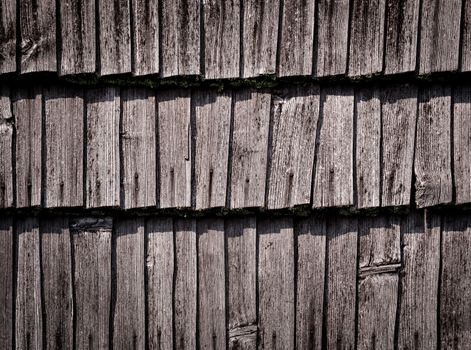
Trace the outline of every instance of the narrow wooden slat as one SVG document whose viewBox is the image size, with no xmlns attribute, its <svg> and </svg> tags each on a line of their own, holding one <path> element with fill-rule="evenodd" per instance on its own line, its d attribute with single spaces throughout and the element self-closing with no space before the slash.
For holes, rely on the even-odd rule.
<svg viewBox="0 0 471 350">
<path fill-rule="evenodd" d="M 140 218 L 118 221 L 116 221 L 116 232 L 114 246 L 116 250 L 115 255 L 116 259 L 115 266 L 113 271 L 115 284 L 115 297 L 113 305 L 113 349 L 145 349 L 145 276 L 144 219 Z"/>
<path fill-rule="evenodd" d="M 174 245 L 173 222 L 171 218 L 152 218 L 147 221 L 146 229 L 147 241 L 146 253 L 147 303 L 148 327 L 147 344 L 150 349 L 154 349 L 169 350 L 173 349 L 173 277 L 175 272 L 174 259 Z"/>
<path fill-rule="evenodd" d="M 260 347 L 270 349 L 294 349 L 295 321 L 295 314 L 294 295 L 295 291 L 294 278 L 295 263 L 294 258 L 294 245 L 293 222 L 291 218 L 271 218 L 258 221 L 258 233 L 259 237 L 258 250 L 259 305 Z"/>
<path fill-rule="evenodd" d="M 452 202 L 451 155 L 451 87 L 444 85 L 436 85 L 425 88 L 419 95 L 419 106 L 417 126 L 417 135 L 415 155 L 415 169 L 416 181 L 415 185 L 416 195 L 416 203 L 418 207 L 423 207 Z"/>
<path fill-rule="evenodd" d="M 232 157 L 230 193 L 230 208 L 255 207 L 259 207 L 264 206 L 265 194 L 268 139 L 271 95 L 264 93 L 248 90 L 235 92 L 232 150 Z"/>
<path fill-rule="evenodd" d="M 120 182 L 119 173 L 120 169 L 119 164 L 119 138 L 120 106 L 119 89 L 111 87 L 109 88 L 101 88 L 91 89 L 87 91 L 86 99 L 87 103 L 87 148 L 86 152 L 87 156 L 86 171 L 86 207 L 90 208 L 95 207 L 106 207 L 119 206 Z"/>
<path fill-rule="evenodd" d="M 136 208 L 156 205 L 156 121 L 155 98 L 154 93 L 150 90 L 142 88 L 129 88 L 122 91 L 122 129 L 121 140 L 123 159 L 123 165 L 122 184 L 124 199 L 122 197 L 121 201 L 124 208 Z"/>
<path fill-rule="evenodd" d="M 14 202 L 13 193 L 13 124 L 12 111 L 10 97 L 10 88 L 6 85 L 0 85 L 0 154 L 2 155 L 0 159 L 0 208 L 7 208 L 12 207 Z"/>
<path fill-rule="evenodd" d="M 72 276 L 71 242 L 69 228 L 69 220 L 65 217 L 57 217 L 55 218 L 41 220 L 41 250 L 42 286 L 44 293 L 44 310 L 45 344 L 47 349 L 73 349 L 73 315 Z"/>
<path fill-rule="evenodd" d="M 352 88 L 344 86 L 325 87 L 321 92 L 321 126 L 318 144 L 318 148 L 317 161 L 315 170 L 313 189 L 313 207 L 347 206 L 353 204 L 353 131 L 354 93 Z"/>
<path fill-rule="evenodd" d="M 17 29 L 16 20 L 16 2 L 9 0 L 0 0 L 0 5 L 0 73 L 16 72 L 16 27 Z"/>
<path fill-rule="evenodd" d="M 109 348 L 109 330 L 111 291 L 111 250 L 112 228 L 112 219 L 108 217 L 88 217 L 71 220 L 72 245 L 74 254 L 74 274 L 75 328 L 75 349 L 105 349 Z"/>
<path fill-rule="evenodd" d="M 159 155 L 160 197 L 160 208 L 181 207 L 191 207 L 191 171 L 192 153 L 190 113 L 191 104 L 190 91 L 186 90 L 168 90 L 159 92 L 157 96 L 158 100 Z"/>
<path fill-rule="evenodd" d="M 11 217 L 5 216 L 0 218 L 0 283 L 2 287 L 0 290 L 0 347 L 4 349 L 9 349 L 13 348 L 13 333 L 14 295 L 13 297 L 14 282 L 13 278 L 14 274 L 14 267 L 13 252 L 15 239 L 13 232 L 13 221 Z"/>
<path fill-rule="evenodd" d="M 461 24 L 463 29 L 462 33 L 461 46 L 461 71 L 471 71 L 471 1 L 467 0 L 463 0 L 464 2 L 464 16 L 463 14 L 464 23 Z"/>
<path fill-rule="evenodd" d="M 310 203 L 312 175 L 315 146 L 315 141 L 319 115 L 319 87 L 314 85 L 309 87 L 299 87 L 291 89 L 287 88 L 278 96 L 274 96 L 272 123 L 272 135 L 270 149 L 268 192 L 267 208 L 271 209 L 281 208 Z"/>
</svg>

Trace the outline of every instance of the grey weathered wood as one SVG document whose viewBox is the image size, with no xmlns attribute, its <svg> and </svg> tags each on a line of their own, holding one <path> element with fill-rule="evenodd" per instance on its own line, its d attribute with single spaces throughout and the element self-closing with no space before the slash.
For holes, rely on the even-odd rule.
<svg viewBox="0 0 471 350">
<path fill-rule="evenodd" d="M 198 314 L 199 346 L 203 349 L 224 349 L 226 346 L 226 324 L 225 267 L 224 220 L 221 218 L 209 218 L 197 220 L 198 250 L 198 302 L 199 300 Z"/>
<path fill-rule="evenodd" d="M 39 86 L 29 88 L 19 88 L 14 94 L 12 104 L 13 115 L 15 119 L 16 137 L 16 206 L 21 207 L 39 206 L 41 203 L 41 188 L 42 182 L 41 173 L 42 157 L 41 153 L 42 137 L 42 90 Z"/>
<path fill-rule="evenodd" d="M 116 262 L 113 279 L 115 284 L 115 297 L 113 305 L 113 349 L 145 349 L 145 270 L 144 225 L 144 219 L 140 218 L 117 221 L 115 229 L 116 232 L 114 246 L 116 250 Z"/>
<path fill-rule="evenodd" d="M 16 72 L 16 27 L 16 2 L 9 0 L 1 0 L 0 5 L 0 73 Z"/>
<path fill-rule="evenodd" d="M 109 349 L 109 330 L 111 291 L 111 250 L 112 228 L 112 219 L 108 217 L 87 217 L 71 220 L 72 245 L 74 254 L 74 278 L 73 282 L 74 288 L 75 314 L 75 349 Z"/>
<path fill-rule="evenodd" d="M 174 244 L 173 221 L 171 218 L 152 218 L 147 221 L 146 228 L 147 243 L 146 258 L 147 298 L 148 331 L 147 336 L 147 344 L 150 349 L 156 349 L 169 350 L 173 349 L 173 279 L 175 271 L 174 260 Z"/>
<path fill-rule="evenodd" d="M 87 90 L 86 98 L 87 108 L 87 131 L 86 152 L 87 156 L 86 165 L 86 207 L 90 208 L 95 207 L 108 207 L 119 206 L 120 202 L 120 175 L 119 142 L 120 104 L 119 89 L 111 87 L 107 88 L 101 88 Z"/>
<path fill-rule="evenodd" d="M 0 208 L 5 208 L 12 207 L 14 202 L 13 193 L 13 124 L 12 111 L 10 97 L 10 88 L 6 85 L 0 85 L 0 154 L 2 155 L 0 159 Z"/>
<path fill-rule="evenodd" d="M 73 349 L 73 307 L 72 282 L 71 239 L 69 229 L 69 222 L 68 217 L 59 217 L 47 219 L 43 219 L 40 226 L 41 234 L 41 260 L 42 286 L 44 293 L 44 310 L 45 344 L 47 349 Z"/>
<path fill-rule="evenodd" d="M 175 247 L 175 261 L 174 288 L 174 338 L 175 342 L 174 346 L 178 349 L 196 349 L 196 343 L 197 302 L 197 262 L 196 239 L 196 221 L 193 219 L 178 219 L 174 221 Z"/>
<path fill-rule="evenodd" d="M 130 10 L 130 0 L 101 0 L 98 2 L 99 26 L 99 43 L 98 43 L 100 55 L 99 60 L 99 67 L 98 74 L 105 75 L 125 73 L 130 73 L 132 68 L 131 65 L 131 34 L 130 21 L 131 17 Z"/>
<path fill-rule="evenodd" d="M 266 93 L 257 92 L 250 90 L 243 90 L 235 93 L 235 100 L 234 107 L 231 163 L 230 208 L 255 207 L 260 207 L 264 205 L 265 195 L 268 137 L 270 113 L 270 106 L 271 96 Z"/>
<path fill-rule="evenodd" d="M 381 193 L 380 185 L 381 171 L 380 167 L 381 163 L 381 107 L 380 92 L 377 87 L 358 89 L 356 95 L 356 141 L 356 181 L 357 207 L 362 208 L 377 207 L 380 205 Z"/>
<path fill-rule="evenodd" d="M 319 114 L 319 86 L 299 87 L 285 90 L 277 96 L 273 96 L 272 135 L 270 149 L 268 181 L 268 194 L 267 205 L 269 209 L 289 207 L 310 203 L 312 175 L 315 149 L 315 143 Z"/>
<path fill-rule="evenodd" d="M 288 76 L 311 75 L 313 68 L 313 53 L 315 10 L 315 0 L 296 0 L 294 1 L 285 1 L 282 12 L 281 29 L 281 35 L 279 45 L 279 59 L 278 76 Z"/>
<path fill-rule="evenodd" d="M 228 323 L 229 349 L 235 350 L 239 349 L 243 350 L 256 349 L 257 335 L 257 308 L 256 303 L 257 297 L 256 286 L 256 261 L 257 257 L 256 250 L 256 218 L 253 216 L 243 216 L 245 217 L 226 219 L 226 229 L 225 233 L 227 238 L 226 242 L 227 266 L 227 297 Z"/>
<path fill-rule="evenodd" d="M 382 155 L 381 164 L 382 174 L 381 203 L 383 207 L 392 206 L 409 205 L 411 192 L 415 136 L 416 130 L 417 106 L 417 88 L 413 86 L 403 85 L 399 85 L 386 88 L 382 91 L 381 99 L 382 103 Z"/>
<path fill-rule="evenodd" d="M 349 22 L 349 0 L 318 0 L 317 41 L 317 48 L 315 48 L 315 74 L 320 77 L 324 76 L 345 74 L 347 69 L 348 40 Z"/>
<path fill-rule="evenodd" d="M 462 0 L 449 0 L 445 1 L 427 0 L 422 0 L 420 35 L 420 57 L 419 72 L 423 74 L 442 71 L 454 71 L 458 69 L 459 63 L 460 27 L 461 18 Z"/>
<path fill-rule="evenodd" d="M 464 2 L 464 13 L 463 17 L 464 21 L 461 25 L 463 29 L 462 33 L 461 44 L 461 71 L 471 71 L 471 1 L 467 0 L 463 0 Z"/>
<path fill-rule="evenodd" d="M 259 238 L 258 249 L 259 318 L 260 332 L 260 347 L 268 349 L 294 349 L 295 322 L 294 273 L 295 266 L 294 255 L 294 245 L 293 222 L 291 218 L 270 218 L 260 220 L 257 225 Z"/>
<path fill-rule="evenodd" d="M 19 0 L 19 6 L 20 30 L 21 40 L 19 47 L 21 56 L 19 69 L 22 73 L 48 71 L 56 72 L 57 68 L 56 37 L 56 1 L 52 0 L 44 0 L 40 1 L 30 0 Z"/>
<path fill-rule="evenodd" d="M 173 0 L 163 0 L 161 3 L 162 9 L 161 26 L 162 30 L 161 37 L 162 62 L 161 73 L 163 77 L 182 75 L 195 75 L 200 74 L 200 1 Z"/>
<path fill-rule="evenodd" d="M 77 88 L 55 86 L 44 90 L 45 108 L 45 124 L 46 162 L 46 176 L 44 185 L 44 206 L 49 207 L 74 207 L 83 205 L 83 127 L 84 119 L 83 110 L 84 106 L 83 91 Z"/>
<path fill-rule="evenodd" d="M 416 203 L 418 207 L 423 207 L 452 202 L 451 149 L 451 87 L 444 85 L 436 85 L 425 88 L 421 92 L 419 96 L 419 105 L 417 127 L 417 135 L 414 166 L 416 178 L 415 188 L 416 192 Z"/>
<path fill-rule="evenodd" d="M 0 218 L 0 282 L 2 287 L 0 290 L 0 347 L 4 349 L 13 349 L 13 326 L 14 304 L 14 297 L 13 292 L 15 283 L 13 279 L 14 273 L 14 263 L 13 252 L 15 239 L 13 233 L 13 221 L 11 217 L 5 216 Z"/>
<path fill-rule="evenodd" d="M 156 205 L 156 115 L 155 96 L 153 91 L 142 88 L 129 88 L 122 91 L 122 125 L 121 144 L 123 157 L 122 190 L 124 198 L 121 198 L 122 205 L 126 208 L 136 208 Z"/>
<path fill-rule="evenodd" d="M 208 79 L 236 78 L 239 76 L 240 48 L 240 0 L 210 0 L 203 1 L 205 41 L 204 46 L 205 76 Z"/>
<path fill-rule="evenodd" d="M 96 1 L 92 0 L 65 0 L 58 2 L 60 5 L 60 67 L 59 71 L 61 75 L 88 73 L 94 73 L 96 70 L 96 46 L 95 7 Z"/>
<path fill-rule="evenodd" d="M 335 86 L 333 87 L 327 87 L 321 91 L 321 108 L 320 113 L 321 123 L 321 127 L 317 144 L 318 149 L 313 188 L 313 207 L 347 206 L 353 204 L 353 129 L 354 107 L 354 93 L 352 88 L 343 86 Z"/>
<path fill-rule="evenodd" d="M 242 61 L 241 74 L 243 78 L 252 77 L 276 73 L 276 61 L 280 3 L 278 0 L 267 3 L 263 0 L 245 0 L 243 3 L 243 22 L 242 26 L 243 30 L 242 37 Z"/>
<path fill-rule="evenodd" d="M 311 217 L 303 219 L 295 223 L 295 232 L 297 236 L 297 248 L 296 315 L 296 348 L 301 349 L 309 349 L 320 350 L 322 347 L 322 332 L 324 293 L 326 250 L 326 222 L 324 218 L 319 218 Z"/>
<path fill-rule="evenodd" d="M 419 14 L 420 0 L 387 0 L 387 8 L 385 54 L 384 69 L 386 74 L 393 74 L 413 71 L 416 69 L 417 55 L 418 28 L 419 24 Z"/>
<path fill-rule="evenodd" d="M 157 95 L 158 103 L 158 112 L 159 156 L 160 156 L 159 163 L 160 208 L 181 207 L 191 207 L 191 173 L 192 151 L 190 113 L 191 105 L 190 90 L 168 90 L 166 91 L 159 91 Z"/>
<path fill-rule="evenodd" d="M 16 228 L 16 232 L 18 237 L 17 260 L 16 302 L 15 315 L 16 349 L 25 349 L 40 350 L 43 346 L 43 330 L 41 276 L 40 245 L 40 241 L 39 226 L 37 218 L 29 217 L 17 221 Z"/>
<path fill-rule="evenodd" d="M 348 76 L 357 76 L 374 74 L 382 72 L 383 64 L 385 19 L 386 0 L 353 0 L 351 19 L 350 42 L 349 63 Z"/>
</svg>

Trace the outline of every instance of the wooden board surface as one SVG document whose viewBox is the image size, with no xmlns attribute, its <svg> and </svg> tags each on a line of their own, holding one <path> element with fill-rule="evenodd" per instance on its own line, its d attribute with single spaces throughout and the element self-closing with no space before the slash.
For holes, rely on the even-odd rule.
<svg viewBox="0 0 471 350">
<path fill-rule="evenodd" d="M 16 71 L 16 50 L 17 39 L 16 6 L 16 2 L 9 0 L 1 0 L 0 5 L 0 73 L 8 73 Z"/>
<path fill-rule="evenodd" d="M 461 24 L 463 28 L 462 30 L 461 43 L 461 71 L 471 71 L 471 2 L 468 0 L 462 0 L 464 4 L 463 11 L 464 11 L 462 19 L 465 21 Z"/>
<path fill-rule="evenodd" d="M 14 129 L 12 115 L 10 96 L 10 88 L 6 85 L 0 85 L 0 153 L 2 156 L 0 160 L 0 208 L 7 208 L 12 207 L 14 203 L 13 186 L 13 137 Z"/>
<path fill-rule="evenodd" d="M 1 303 L 0 310 L 0 347 L 6 349 L 13 348 L 14 333 L 13 335 L 14 312 L 15 308 L 14 303 L 14 290 L 16 283 L 14 280 L 14 249 L 16 248 L 15 241 L 16 239 L 13 233 L 13 222 L 12 218 L 4 217 L 6 218 L 0 218 L 0 282 L 2 286 L 0 290 L 0 299 Z"/>
</svg>

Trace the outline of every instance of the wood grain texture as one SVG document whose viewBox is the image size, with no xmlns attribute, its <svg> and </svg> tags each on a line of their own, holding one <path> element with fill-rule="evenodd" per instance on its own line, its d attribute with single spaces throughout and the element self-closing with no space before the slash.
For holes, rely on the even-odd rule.
<svg viewBox="0 0 471 350">
<path fill-rule="evenodd" d="M 14 203 L 13 184 L 13 135 L 14 121 L 12 117 L 12 111 L 10 97 L 10 88 L 6 85 L 0 85 L 0 153 L 2 156 L 0 160 L 0 208 L 7 208 L 12 207 Z"/>
<path fill-rule="evenodd" d="M 267 208 L 272 209 L 290 207 L 310 203 L 312 175 L 315 149 L 315 143 L 319 114 L 319 86 L 314 86 L 306 87 L 286 88 L 279 94 L 273 97 L 273 110 L 271 124 L 272 132 L 269 159 Z"/>
<path fill-rule="evenodd" d="M 122 178 L 122 193 L 124 197 L 121 200 L 123 208 L 137 208 L 156 205 L 156 113 L 155 96 L 153 91 L 142 88 L 129 88 L 123 90 L 121 95 L 122 101 L 121 142 L 123 162 L 122 167 L 123 171 Z"/>
<path fill-rule="evenodd" d="M 458 69 L 459 63 L 460 27 L 461 18 L 462 0 L 450 0 L 446 1 L 424 0 L 422 2 L 420 31 L 421 29 L 420 42 L 420 59 L 419 70 L 420 74 L 444 71 L 454 71 Z"/>
<path fill-rule="evenodd" d="M 0 218 L 0 282 L 2 287 L 0 291 L 0 348 L 9 349 L 13 348 L 13 341 L 14 303 L 14 296 L 13 292 L 16 281 L 13 280 L 14 274 L 14 245 L 16 240 L 13 233 L 13 218 L 6 216 Z"/>
<path fill-rule="evenodd" d="M 321 91 L 321 127 L 318 141 L 318 149 L 313 188 L 313 207 L 349 206 L 353 204 L 353 133 L 354 93 L 352 88 L 346 87 L 335 86 L 333 87 L 327 87 Z"/>
<path fill-rule="evenodd" d="M 415 188 L 416 192 L 416 203 L 419 208 L 452 202 L 451 146 L 451 88 L 446 85 L 436 85 L 424 88 L 419 95 L 419 105 L 417 127 L 417 135 L 414 167 L 416 178 Z"/>
<path fill-rule="evenodd" d="M 46 173 L 43 203 L 47 207 L 74 207 L 83 205 L 83 141 L 84 117 L 83 110 L 84 106 L 83 91 L 77 88 L 53 86 L 44 91 L 45 107 L 45 125 Z"/>
<path fill-rule="evenodd" d="M 237 91 L 234 96 L 233 126 L 231 164 L 230 202 L 230 208 L 255 207 L 260 207 L 264 205 L 265 195 L 268 140 L 271 96 L 266 93 L 256 92 L 252 90 L 245 90 L 241 91 Z"/>
<path fill-rule="evenodd" d="M 464 19 L 464 23 L 460 23 L 463 29 L 462 31 L 461 42 L 461 71 L 471 71 L 471 1 L 467 0 L 463 0 L 464 2 L 464 13 L 462 18 Z"/>
<path fill-rule="evenodd" d="M 75 310 L 75 349 L 109 349 L 109 329 L 111 294 L 111 250 L 112 228 L 112 219 L 108 217 L 84 217 L 71 220 L 71 226 L 73 257 L 73 277 Z"/>
<path fill-rule="evenodd" d="M 144 219 L 140 218 L 116 221 L 114 240 L 114 246 L 116 250 L 113 274 L 113 278 L 115 297 L 112 310 L 113 334 L 112 340 L 114 349 L 145 349 L 145 270 L 144 225 Z"/>
<path fill-rule="evenodd" d="M 16 29 L 17 31 L 16 14 L 16 2 L 11 0 L 1 0 L 0 5 L 0 73 L 8 73 L 16 71 L 16 52 L 17 36 Z"/>
<path fill-rule="evenodd" d="M 205 79 L 238 78 L 240 70 L 239 66 L 240 58 L 240 12 L 241 0 L 208 0 L 203 2 L 204 22 L 204 57 L 205 63 L 204 67 Z"/>
<path fill-rule="evenodd" d="M 191 127 L 191 98 L 190 91 L 186 90 L 168 90 L 157 93 L 158 105 L 158 122 L 159 148 L 160 204 L 160 208 L 185 207 L 191 207 L 191 170 L 192 156 Z"/>
<path fill-rule="evenodd" d="M 415 141 L 417 113 L 417 89 L 415 86 L 401 85 L 397 85 L 383 89 L 381 94 L 382 106 L 382 153 L 381 166 L 382 172 L 381 203 L 383 207 L 394 206 L 409 205 L 411 195 L 413 164 Z"/>
</svg>

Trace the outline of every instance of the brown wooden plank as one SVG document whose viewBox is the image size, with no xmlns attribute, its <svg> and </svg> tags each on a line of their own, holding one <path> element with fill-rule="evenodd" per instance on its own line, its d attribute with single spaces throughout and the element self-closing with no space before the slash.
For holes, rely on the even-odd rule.
<svg viewBox="0 0 471 350">
<path fill-rule="evenodd" d="M 162 27 L 161 40 L 162 60 L 161 75 L 164 77 L 182 75 L 195 75 L 200 74 L 200 1 L 173 0 L 162 0 L 161 4 L 162 8 L 162 15 L 161 19 Z"/>
<path fill-rule="evenodd" d="M 273 97 L 272 134 L 270 149 L 268 180 L 268 192 L 267 207 L 271 209 L 289 207 L 310 203 L 312 175 L 315 149 L 315 141 L 319 115 L 319 86 L 314 86 L 307 87 L 287 88 L 278 95 Z"/>
<path fill-rule="evenodd" d="M 419 72 L 422 74 L 444 71 L 454 71 L 458 69 L 459 63 L 460 27 L 462 0 L 449 0 L 445 1 L 427 0 L 422 1 L 420 33 L 420 57 Z"/>
<path fill-rule="evenodd" d="M 265 194 L 268 140 L 271 96 L 266 93 L 256 92 L 248 89 L 236 92 L 234 96 L 235 100 L 234 107 L 231 164 L 230 203 L 230 208 L 255 207 L 260 207 L 264 205 Z"/>
<path fill-rule="evenodd" d="M 156 115 L 155 96 L 153 91 L 142 88 L 127 88 L 122 91 L 122 129 L 121 140 L 123 159 L 123 164 L 122 185 L 124 198 L 121 199 L 124 208 L 136 208 L 156 205 Z"/>
<path fill-rule="evenodd" d="M 420 0 L 387 0 L 386 38 L 385 47 L 384 68 L 386 74 L 392 74 L 409 72 L 416 70 L 419 17 Z"/>
<path fill-rule="evenodd" d="M 73 315 L 72 276 L 71 242 L 69 228 L 69 220 L 65 217 L 57 217 L 55 218 L 41 220 L 41 250 L 42 286 L 44 293 L 44 310 L 45 344 L 47 349 L 73 349 Z"/>
<path fill-rule="evenodd" d="M 462 28 L 461 47 L 461 71 L 471 71 L 471 1 L 467 0 L 463 0 L 464 2 L 464 9 L 463 7 L 464 12 L 463 17 L 464 23 L 461 24 Z"/>
<path fill-rule="evenodd" d="M 18 238 L 17 261 L 16 302 L 15 315 L 16 349 L 23 349 L 40 350 L 43 346 L 43 330 L 41 276 L 40 243 L 39 224 L 37 218 L 29 217 L 17 221 L 16 227 L 16 231 Z"/>
<path fill-rule="evenodd" d="M 87 73 L 94 73 L 96 70 L 96 44 L 95 9 L 96 0 L 65 0 L 59 2 L 60 8 L 60 67 L 59 72 L 63 75 Z"/>
<path fill-rule="evenodd" d="M 263 0 L 246 0 L 243 2 L 242 47 L 242 61 L 241 74 L 243 78 L 252 77 L 276 73 L 276 64 L 280 1 L 277 0 L 267 3 Z"/>
<path fill-rule="evenodd" d="M 296 293 L 296 348 L 301 349 L 307 349 L 320 350 L 322 347 L 322 329 L 323 317 L 324 295 L 326 250 L 326 222 L 324 218 L 309 217 L 298 221 L 295 225 L 295 232 L 297 236 L 297 277 L 296 284 L 297 288 Z"/>
<path fill-rule="evenodd" d="M 15 283 L 13 279 L 14 273 L 14 263 L 13 252 L 15 241 L 13 230 L 13 221 L 11 217 L 5 216 L 0 218 L 0 283 L 2 287 L 0 290 L 0 347 L 4 349 L 9 349 L 13 348 L 13 331 L 14 297 L 13 292 Z"/>
<path fill-rule="evenodd" d="M 0 85 L 0 154 L 2 155 L 0 161 L 0 208 L 7 208 L 12 207 L 14 203 L 13 192 L 13 126 L 14 122 L 13 118 L 10 97 L 10 88 L 6 85 Z"/>
<path fill-rule="evenodd" d="M 415 86 L 403 85 L 396 85 L 384 89 L 381 94 L 382 106 L 382 157 L 381 162 L 382 176 L 381 203 L 383 207 L 405 205 L 409 205 L 411 192 L 415 136 L 416 130 L 417 106 L 417 89 Z"/>
<path fill-rule="evenodd" d="M 173 349 L 173 279 L 175 271 L 174 260 L 174 245 L 173 222 L 172 218 L 152 218 L 147 221 L 146 227 L 147 243 L 146 251 L 147 305 L 148 324 L 147 345 L 150 349 L 154 349 L 169 350 Z"/>
<path fill-rule="evenodd" d="M 226 203 L 228 160 L 231 113 L 232 96 L 230 92 L 220 93 L 214 90 L 198 90 L 193 97 L 193 102 L 195 106 L 195 131 L 193 137 L 196 138 L 195 163 L 195 201 L 196 209 L 201 209 L 217 207 L 224 207 Z"/>
<path fill-rule="evenodd" d="M 168 90 L 157 93 L 158 105 L 159 150 L 160 200 L 160 208 L 181 207 L 191 207 L 191 172 L 192 152 L 190 112 L 191 106 L 190 90 Z"/>
<path fill-rule="evenodd" d="M 45 108 L 45 116 L 46 170 L 44 194 L 44 206 L 49 207 L 71 207 L 83 205 L 83 126 L 84 119 L 83 112 L 84 105 L 83 91 L 77 88 L 55 86 L 44 90 Z"/>
<path fill-rule="evenodd" d="M 16 1 L 8 0 L 0 0 L 0 5 L 0 73 L 16 72 L 16 27 L 17 29 L 16 20 Z"/>
<path fill-rule="evenodd" d="M 353 204 L 353 128 L 354 106 L 354 93 L 352 88 L 344 86 L 325 87 L 321 92 L 321 108 L 320 112 L 321 126 L 318 142 L 317 164 L 316 162 L 313 189 L 313 207 L 347 206 Z"/>
<path fill-rule="evenodd" d="M 88 89 L 86 94 L 87 112 L 87 148 L 86 152 L 87 156 L 86 171 L 86 207 L 90 208 L 97 207 L 108 207 L 119 206 L 120 202 L 120 183 L 119 134 L 120 112 L 120 93 L 119 89 L 113 87 L 105 88 Z"/>
<path fill-rule="evenodd" d="M 418 207 L 423 207 L 452 202 L 451 153 L 451 88 L 446 85 L 435 85 L 423 89 L 419 96 L 419 105 L 417 127 L 417 135 L 414 167 L 416 178 L 415 188 L 416 192 L 416 203 Z"/>
<path fill-rule="evenodd" d="M 115 293 L 112 313 L 113 311 L 113 348 L 118 349 L 144 349 L 145 345 L 145 270 L 144 225 L 144 219 L 139 218 L 116 221 L 116 232 L 114 246 L 116 250 L 115 255 L 116 259 L 113 273 L 114 275 L 113 280 L 115 284 Z"/>
<path fill-rule="evenodd" d="M 243 350 L 256 349 L 257 335 L 258 328 L 257 323 L 257 308 L 256 303 L 257 297 L 256 286 L 256 261 L 257 257 L 256 248 L 256 220 L 255 216 L 243 216 L 245 217 L 227 219 L 225 225 L 225 229 L 227 249 L 226 254 L 227 267 L 226 271 L 227 275 L 227 298 L 229 349 L 235 350 L 238 349 Z"/>
<path fill-rule="evenodd" d="M 74 277 L 75 327 L 75 349 L 105 349 L 109 348 L 109 330 L 111 291 L 111 250 L 112 228 L 112 219 L 108 217 L 83 217 L 71 221 L 72 244 L 74 255 Z"/>
<path fill-rule="evenodd" d="M 258 250 L 259 318 L 260 332 L 260 347 L 270 349 L 294 349 L 295 322 L 294 286 L 294 270 L 295 266 L 294 255 L 294 245 L 293 222 L 291 218 L 271 218 L 258 221 L 258 233 L 259 237 Z"/>
</svg>

